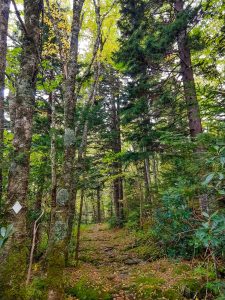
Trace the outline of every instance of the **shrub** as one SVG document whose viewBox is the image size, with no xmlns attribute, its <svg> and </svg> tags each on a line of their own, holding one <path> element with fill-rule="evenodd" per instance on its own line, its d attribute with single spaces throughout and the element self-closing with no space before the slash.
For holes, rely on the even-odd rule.
<svg viewBox="0 0 225 300">
<path fill-rule="evenodd" d="M 194 249 L 191 243 L 194 232 L 193 227 L 197 226 L 196 222 L 193 217 L 193 213 L 191 208 L 189 207 L 185 197 L 178 193 L 176 189 L 171 189 L 163 195 L 162 200 L 162 206 L 155 211 L 154 218 L 154 222 L 152 228 L 152 232 L 153 236 L 156 240 L 163 248 L 166 254 L 171 257 L 181 257 L 190 258 L 193 254 Z"/>
</svg>

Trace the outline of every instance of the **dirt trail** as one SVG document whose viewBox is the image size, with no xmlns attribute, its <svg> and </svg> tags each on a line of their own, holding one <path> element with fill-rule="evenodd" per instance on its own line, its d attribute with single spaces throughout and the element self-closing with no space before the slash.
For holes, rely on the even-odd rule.
<svg viewBox="0 0 225 300">
<path fill-rule="evenodd" d="M 176 290 L 173 288 L 176 283 L 188 274 L 177 274 L 174 277 L 174 267 L 178 268 L 179 264 L 172 265 L 168 260 L 162 259 L 154 262 L 144 261 L 140 256 L 135 245 L 135 237 L 123 229 L 109 230 L 105 224 L 90 226 L 82 230 L 79 259 L 80 257 L 80 263 L 78 268 L 69 268 L 65 271 L 69 274 L 70 280 L 70 286 L 74 286 L 74 289 L 70 289 L 70 297 L 67 299 L 108 300 L 113 299 L 117 300 L 152 299 L 172 299 L 176 300 L 185 298 L 181 298 L 176 294 Z M 161 296 L 164 290 L 169 292 L 169 297 Z M 183 261 L 182 266 L 188 266 Z"/>
</svg>

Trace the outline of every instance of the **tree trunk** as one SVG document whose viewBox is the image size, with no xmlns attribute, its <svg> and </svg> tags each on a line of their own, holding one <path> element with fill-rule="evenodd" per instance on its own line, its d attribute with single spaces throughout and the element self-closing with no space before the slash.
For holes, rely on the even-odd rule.
<svg viewBox="0 0 225 300">
<path fill-rule="evenodd" d="M 2 206 L 3 186 L 3 174 L 2 165 L 3 159 L 4 137 L 4 101 L 5 79 L 6 62 L 7 44 L 7 40 L 8 24 L 9 12 L 10 4 L 11 0 L 4 0 L 0 1 L 0 51 L 1 55 L 0 60 L 0 210 Z"/>
<path fill-rule="evenodd" d="M 144 161 L 144 172 L 145 188 L 145 201 L 147 204 L 151 204 L 152 203 L 151 190 L 150 191 L 151 186 L 150 169 L 149 160 L 147 157 Z"/>
<path fill-rule="evenodd" d="M 100 223 L 102 222 L 101 211 L 101 188 L 99 185 L 96 190 L 97 198 L 97 222 Z"/>
<path fill-rule="evenodd" d="M 64 88 L 64 120 L 65 124 L 64 143 L 64 157 L 63 170 L 62 187 L 67 191 L 68 195 L 68 207 L 66 207 L 68 216 L 67 225 L 70 220 L 70 224 L 74 215 L 73 213 L 75 206 L 75 200 L 74 193 L 75 195 L 74 172 L 75 144 L 75 130 L 74 132 L 75 124 L 74 125 L 75 117 L 75 110 L 77 98 L 75 91 L 76 84 L 76 80 L 78 73 L 78 45 L 80 29 L 81 15 L 84 0 L 73 0 L 73 19 L 71 33 L 70 52 L 68 65 L 67 70 L 67 77 L 65 81 Z M 69 233 L 68 231 L 66 235 L 67 240 L 67 244 L 69 244 L 70 238 L 68 235 Z M 69 249 L 65 248 L 65 255 L 66 257 Z"/>
<path fill-rule="evenodd" d="M 38 217 L 41 213 L 42 206 L 42 202 L 44 191 L 44 184 L 45 178 L 43 175 L 43 177 L 38 188 L 36 196 L 35 207 L 35 213 Z M 36 258 L 38 255 L 38 246 L 40 242 L 41 238 L 40 229 L 39 225 L 36 230 L 35 239 L 35 244 L 34 251 Z M 33 226 L 35 225 L 33 224 L 32 224 Z"/>
<path fill-rule="evenodd" d="M 114 174 L 116 177 L 113 181 L 113 197 L 114 201 L 115 211 L 117 226 L 121 227 L 123 225 L 124 219 L 123 197 L 123 180 L 120 174 L 122 173 L 122 165 L 120 161 L 117 161 L 113 163 Z M 117 154 L 121 152 L 121 142 L 120 123 L 119 114 L 120 106 L 119 101 L 116 96 L 111 99 L 111 121 L 113 137 L 112 145 L 112 149 L 115 154 Z"/>
<path fill-rule="evenodd" d="M 24 23 L 23 41 L 21 59 L 21 65 L 20 72 L 17 84 L 16 103 L 17 108 L 16 113 L 13 144 L 14 149 L 12 161 L 9 173 L 8 184 L 7 215 L 7 220 L 13 225 L 14 233 L 8 241 L 5 248 L 7 252 L 4 256 L 4 266 L 0 266 L 4 268 L 4 284 L 0 287 L 3 294 L 3 299 L 19 299 L 23 297 L 20 295 L 24 293 L 23 283 L 25 278 L 27 250 L 26 245 L 27 231 L 26 226 L 27 198 L 29 169 L 30 153 L 32 134 L 32 124 L 34 108 L 36 80 L 38 71 L 39 47 L 40 33 L 39 24 L 40 14 L 42 7 L 42 0 L 32 0 L 34 1 L 24 0 Z M 23 208 L 18 213 L 14 213 L 12 206 L 18 201 Z"/>
<path fill-rule="evenodd" d="M 202 125 L 201 121 L 200 112 L 196 91 L 193 71 L 191 59 L 191 55 L 190 48 L 188 42 L 188 36 L 186 28 L 181 31 L 178 37 L 178 44 L 180 60 L 182 78 L 183 82 L 184 94 L 186 102 L 190 134 L 191 138 L 195 138 L 198 134 L 202 133 Z M 208 211 L 208 200 L 207 195 L 199 195 L 199 202 L 200 208 L 202 212 Z M 174 8 L 175 8 L 175 13 L 179 16 L 184 10 L 184 0 L 176 0 Z M 200 155 L 203 151 L 202 147 L 198 147 L 195 152 Z"/>
<path fill-rule="evenodd" d="M 16 112 L 16 106 L 15 95 L 10 91 L 9 90 L 9 94 L 7 98 L 8 98 L 8 104 L 10 120 L 10 130 L 14 133 L 15 122 Z"/>
<path fill-rule="evenodd" d="M 154 183 L 156 191 L 158 190 L 158 177 L 157 162 L 157 157 L 156 153 L 153 153 L 152 159 L 153 161 L 152 167 L 154 180 Z"/>
<path fill-rule="evenodd" d="M 51 213 L 50 220 L 49 233 L 49 237 L 51 237 L 51 230 L 54 224 L 54 219 L 56 207 L 56 202 L 57 182 L 57 175 L 56 156 L 56 131 L 55 133 L 56 127 L 56 114 L 55 99 L 55 95 L 51 95 L 52 93 L 49 96 L 49 101 L 51 105 L 51 152 L 50 156 L 51 158 Z"/>
<path fill-rule="evenodd" d="M 84 199 L 84 191 L 82 188 L 81 193 L 80 205 L 79 214 L 77 228 L 76 244 L 75 253 L 75 257 L 76 265 L 78 265 L 79 255 L 80 241 L 81 225 L 83 209 Z"/>
<path fill-rule="evenodd" d="M 66 235 L 68 227 L 68 206 L 69 196 L 67 190 L 61 189 L 57 194 L 56 203 L 56 207 L 54 219 L 54 225 L 51 231 L 51 242 L 49 245 L 49 250 L 47 255 L 48 265 L 47 271 L 48 285 L 49 290 L 48 291 L 48 300 L 64 300 L 64 276 L 63 272 L 65 265 L 65 249 L 67 246 L 67 242 Z"/>
<path fill-rule="evenodd" d="M 188 39 L 187 28 L 181 31 L 178 37 L 178 44 L 180 60 L 181 71 L 185 98 L 186 102 L 190 134 L 193 139 L 200 133 L 202 133 L 202 127 L 199 107 L 197 99 L 194 77 L 192 66 L 190 48 L 188 43 Z M 184 4 L 183 0 L 175 0 L 175 11 L 178 17 L 184 10 Z"/>
</svg>

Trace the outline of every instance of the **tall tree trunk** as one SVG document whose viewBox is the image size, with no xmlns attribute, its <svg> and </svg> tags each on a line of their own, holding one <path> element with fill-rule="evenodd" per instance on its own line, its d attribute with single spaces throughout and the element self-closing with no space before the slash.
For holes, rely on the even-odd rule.
<svg viewBox="0 0 225 300">
<path fill-rule="evenodd" d="M 76 80 L 78 73 L 78 45 L 81 22 L 81 14 L 84 2 L 84 0 L 73 0 L 73 17 L 72 22 L 69 59 L 66 72 L 66 76 L 64 84 L 64 92 L 63 96 L 64 100 L 64 124 L 65 128 L 64 137 L 64 157 L 61 187 L 57 190 L 56 201 L 56 207 L 54 219 L 54 224 L 51 233 L 49 250 L 48 255 L 48 266 L 49 292 L 48 299 L 53 299 L 58 300 L 63 299 L 63 284 L 62 271 L 65 267 L 68 250 L 69 239 L 68 238 L 68 224 L 73 207 L 75 186 L 74 183 L 74 169 L 75 147 L 75 138 L 74 123 L 76 102 L 77 98 L 76 91 Z"/>
<path fill-rule="evenodd" d="M 154 183 L 156 191 L 158 190 L 158 177 L 157 162 L 157 154 L 155 153 L 153 153 L 152 160 L 152 168 L 154 180 Z"/>
<path fill-rule="evenodd" d="M 194 138 L 200 133 L 202 133 L 202 127 L 199 107 L 197 99 L 194 77 L 192 66 L 190 48 L 188 42 L 188 37 L 187 30 L 185 27 L 180 33 L 178 37 L 178 44 L 180 60 L 181 71 L 183 83 L 184 93 L 187 109 L 189 125 L 190 135 Z M 184 11 L 184 0 L 175 0 L 175 11 L 178 16 Z"/>
<path fill-rule="evenodd" d="M 13 145 L 14 148 L 12 161 L 9 173 L 8 184 L 7 220 L 13 225 L 14 233 L 8 241 L 5 248 L 7 252 L 4 253 L 4 264 L 0 265 L 4 269 L 4 273 L 1 268 L 0 275 L 4 274 L 4 280 L 1 286 L 1 293 L 3 293 L 3 299 L 21 299 L 24 292 L 23 284 L 25 277 L 27 252 L 26 245 L 27 232 L 26 225 L 27 201 L 28 182 L 29 170 L 30 152 L 32 133 L 32 126 L 35 98 L 35 91 L 38 68 L 40 31 L 39 24 L 40 15 L 42 7 L 42 0 L 32 0 L 34 1 L 24 0 L 24 26 L 20 73 L 17 84 L 16 103 L 16 112 Z M 17 201 L 22 207 L 20 211 L 16 213 L 12 208 Z"/>
<path fill-rule="evenodd" d="M 123 180 L 120 174 L 122 173 L 122 166 L 121 162 L 117 161 L 113 163 L 114 175 L 116 175 L 116 177 L 113 181 L 113 195 L 117 224 L 120 228 L 123 224 L 124 218 L 123 197 Z M 112 149 L 115 154 L 117 154 L 121 152 L 121 142 L 120 123 L 119 114 L 120 106 L 119 101 L 116 97 L 111 99 L 111 117 L 113 138 L 112 145 Z"/>
<path fill-rule="evenodd" d="M 78 265 L 79 255 L 80 243 L 81 227 L 82 215 L 83 211 L 84 197 L 84 190 L 82 187 L 81 194 L 80 205 L 78 221 L 77 228 L 76 244 L 75 253 L 75 257 L 76 265 Z"/>
<path fill-rule="evenodd" d="M 2 206 L 3 205 L 1 205 L 3 193 L 3 174 L 2 165 L 3 159 L 4 137 L 4 101 L 5 79 L 6 62 L 7 44 L 7 40 L 8 24 L 9 12 L 10 4 L 11 0 L 3 0 L 1 1 L 0 2 L 0 54 L 1 52 L 0 61 L 0 211 Z"/>
<path fill-rule="evenodd" d="M 187 28 L 181 31 L 178 37 L 178 44 L 180 60 L 182 79 L 183 80 L 184 94 L 186 102 L 189 125 L 190 135 L 193 138 L 197 137 L 198 134 L 202 133 L 202 125 L 201 121 L 200 112 L 196 91 L 193 71 L 191 57 L 190 48 L 188 43 L 188 39 Z M 208 211 L 208 196 L 204 194 L 199 196 L 199 202 L 200 208 L 202 212 Z M 184 10 L 184 0 L 176 0 L 174 8 L 175 8 L 175 13 L 179 16 Z M 196 153 L 201 154 L 203 150 L 201 146 L 196 149 Z"/>
<path fill-rule="evenodd" d="M 41 212 L 42 206 L 42 202 L 44 191 L 44 186 L 45 176 L 43 176 L 38 188 L 36 195 L 35 208 L 35 214 L 37 215 L 37 219 Z M 40 228 L 38 225 L 36 232 L 35 236 L 36 236 L 35 240 L 35 244 L 34 251 L 36 257 L 37 257 L 39 253 L 38 252 L 38 246 L 40 242 L 41 238 Z"/>
<path fill-rule="evenodd" d="M 100 223 L 102 222 L 101 209 L 101 188 L 99 185 L 96 190 L 97 198 L 97 222 Z"/>
<path fill-rule="evenodd" d="M 16 111 L 16 106 L 15 95 L 11 92 L 13 91 L 9 91 L 9 94 L 7 98 L 8 100 L 8 105 L 10 120 L 10 128 L 11 132 L 15 133 L 14 132 L 15 123 Z"/>
<path fill-rule="evenodd" d="M 82 137 L 81 143 L 78 150 L 78 156 L 77 161 L 75 167 L 74 174 L 78 171 L 78 166 L 82 166 L 80 171 L 84 171 L 85 167 L 84 163 L 84 159 L 86 151 L 88 135 L 88 131 L 89 119 L 88 120 L 89 112 L 90 110 L 93 105 L 94 101 L 95 100 L 97 91 L 99 78 L 100 74 L 100 62 L 95 62 L 94 69 L 94 80 L 90 90 L 90 92 L 87 103 L 85 109 L 87 110 L 86 115 L 86 117 L 83 128 Z M 74 180 L 73 183 L 74 188 L 73 189 L 73 201 L 71 201 L 69 209 L 68 226 L 68 230 L 67 235 L 68 245 L 72 244 L 72 233 L 75 215 L 75 206 L 77 190 L 76 185 L 76 180 Z M 65 254 L 67 264 L 69 257 L 69 250 L 67 247 Z M 101 42 L 99 42 L 96 47 L 99 47 L 100 43 Z M 99 30 L 102 28 L 100 27 L 97 29 Z M 77 178 L 78 176 L 75 175 Z"/>
<path fill-rule="evenodd" d="M 150 169 L 149 160 L 147 157 L 144 161 L 144 172 L 145 188 L 145 201 L 147 204 L 151 204 L 152 200 L 151 192 L 150 188 L 151 190 L 151 186 Z"/>
<path fill-rule="evenodd" d="M 50 225 L 49 238 L 51 238 L 51 230 L 54 225 L 54 219 L 56 206 L 56 202 L 57 182 L 57 174 L 56 155 L 56 131 L 55 133 L 56 127 L 56 112 L 55 99 L 55 95 L 51 93 L 50 93 L 49 97 L 49 101 L 51 106 L 51 155 L 50 153 L 51 161 L 51 208 Z"/>
<path fill-rule="evenodd" d="M 75 91 L 76 84 L 76 80 L 78 73 L 78 45 L 81 22 L 81 14 L 84 0 L 73 0 L 73 19 L 71 33 L 70 52 L 68 65 L 67 70 L 67 77 L 65 81 L 64 92 L 64 121 L 65 125 L 64 142 L 64 156 L 62 185 L 63 189 L 67 191 L 68 195 L 68 204 L 65 208 L 67 211 L 68 216 L 67 223 L 67 232 L 66 236 L 68 245 L 70 239 L 68 236 L 68 221 L 72 219 L 73 211 L 75 206 L 74 202 L 75 200 L 74 196 L 75 192 L 74 175 L 75 142 L 75 130 L 74 132 L 75 124 L 75 110 L 77 98 Z M 67 252 L 67 249 L 63 249 L 63 251 Z"/>
</svg>

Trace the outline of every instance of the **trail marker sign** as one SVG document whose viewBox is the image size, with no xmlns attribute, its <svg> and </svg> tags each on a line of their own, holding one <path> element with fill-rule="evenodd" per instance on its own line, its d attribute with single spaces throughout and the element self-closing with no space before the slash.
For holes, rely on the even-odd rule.
<svg viewBox="0 0 225 300">
<path fill-rule="evenodd" d="M 22 208 L 21 203 L 20 205 L 19 201 L 16 201 L 12 208 L 15 213 L 18 214 Z"/>
</svg>

